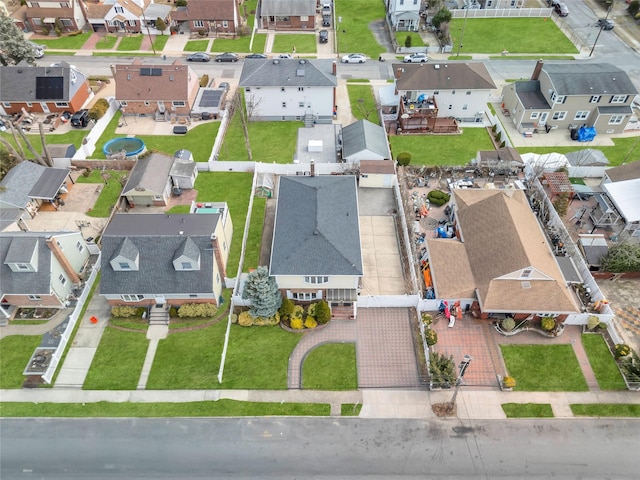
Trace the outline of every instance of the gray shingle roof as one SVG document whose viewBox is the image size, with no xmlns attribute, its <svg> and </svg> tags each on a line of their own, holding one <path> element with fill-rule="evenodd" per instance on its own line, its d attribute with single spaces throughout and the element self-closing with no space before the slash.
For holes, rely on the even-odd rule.
<svg viewBox="0 0 640 480">
<path fill-rule="evenodd" d="M 342 128 L 343 146 L 343 156 L 347 158 L 364 150 L 369 150 L 383 158 L 391 159 L 387 141 L 386 133 L 383 127 L 374 124 L 366 120 L 361 120 Z"/>
<path fill-rule="evenodd" d="M 270 275 L 362 275 L 363 271 L 358 212 L 356 180 L 354 176 L 323 176 L 307 177 L 281 176 L 279 182 L 278 196 L 270 268 Z"/>
<path fill-rule="evenodd" d="M 67 169 L 49 168 L 45 168 L 40 177 L 29 193 L 29 198 L 34 198 L 48 200 L 53 200 L 71 172 Z"/>
<path fill-rule="evenodd" d="M 616 94 L 634 95 L 638 93 L 632 82 L 624 71 L 608 63 L 598 63 L 590 64 L 563 63 L 543 65 L 543 71 L 547 73 L 555 89 L 559 95 L 583 95 Z"/>
<path fill-rule="evenodd" d="M 271 86 L 284 87 L 314 86 L 323 87 L 336 87 L 338 78 L 332 74 L 333 60 L 283 59 L 255 59 L 244 62 L 239 83 L 240 87 L 267 87 Z"/>
<path fill-rule="evenodd" d="M 542 94 L 540 90 L 540 80 L 531 80 L 529 81 L 519 81 L 514 83 L 515 89 L 518 97 L 521 101 L 525 109 L 550 109 L 551 107 L 546 99 Z"/>
<path fill-rule="evenodd" d="M 46 168 L 38 164 L 28 161 L 23 161 L 10 170 L 0 183 L 0 185 L 6 189 L 0 192 L 0 205 L 4 206 L 12 206 L 24 209 L 29 202 L 29 193 L 33 188 Z"/>
<path fill-rule="evenodd" d="M 137 294 L 172 294 L 211 293 L 213 289 L 213 268 L 214 256 L 211 239 L 220 216 L 216 214 L 196 214 L 176 215 L 154 214 L 116 214 L 104 233 L 102 239 L 102 262 L 101 293 L 106 294 L 130 295 Z M 125 240 L 132 243 L 139 252 L 138 271 L 114 271 L 109 263 L 119 252 Z M 200 256 L 200 270 L 177 271 L 172 264 L 177 252 L 184 252 L 186 238 L 194 244 L 188 247 L 190 257 L 198 248 Z"/>
<path fill-rule="evenodd" d="M 277 15 L 298 16 L 303 15 L 314 16 L 315 14 L 316 0 L 262 0 L 261 11 L 262 16 L 273 15 Z"/>
<path fill-rule="evenodd" d="M 83 84 L 86 79 L 85 75 L 75 70 L 71 73 L 71 66 L 65 62 L 60 62 L 60 65 L 55 67 L 48 66 L 38 67 L 22 65 L 0 67 L 0 101 L 7 102 L 37 102 L 50 100 L 51 101 L 70 101 L 79 87 Z M 63 77 L 63 89 L 62 98 L 36 98 L 36 77 Z"/>
<path fill-rule="evenodd" d="M 163 192 L 174 161 L 172 157 L 158 153 L 154 153 L 149 156 L 138 160 L 132 170 L 129 178 L 122 192 L 123 196 L 139 188 L 152 192 L 155 192 L 159 194 Z"/>
</svg>

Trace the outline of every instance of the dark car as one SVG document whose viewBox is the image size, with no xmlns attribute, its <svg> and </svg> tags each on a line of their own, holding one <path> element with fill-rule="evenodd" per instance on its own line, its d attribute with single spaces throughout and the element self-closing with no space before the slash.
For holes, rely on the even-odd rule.
<svg viewBox="0 0 640 480">
<path fill-rule="evenodd" d="M 603 29 L 604 30 L 611 30 L 614 28 L 615 24 L 613 20 L 606 18 L 602 18 L 597 21 L 596 26 Z"/>
<path fill-rule="evenodd" d="M 187 56 L 186 60 L 188 61 L 203 62 L 209 62 L 210 60 L 210 55 L 206 53 L 202 52 L 197 52 L 199 53 L 194 53 Z"/>
<path fill-rule="evenodd" d="M 565 17 L 569 15 L 569 10 L 566 4 L 562 3 L 555 3 L 554 8 L 555 12 L 561 17 Z"/>
<path fill-rule="evenodd" d="M 255 54 L 250 54 L 245 57 L 247 59 L 266 59 L 267 57 L 267 55 L 258 53 L 253 53 Z"/>
<path fill-rule="evenodd" d="M 229 91 L 230 87 L 230 84 L 227 82 L 220 82 L 218 86 L 218 88 L 224 89 L 224 91 Z"/>
<path fill-rule="evenodd" d="M 73 114 L 70 120 L 71 126 L 78 128 L 84 128 L 88 125 L 89 121 L 88 109 L 82 109 Z"/>
<path fill-rule="evenodd" d="M 239 59 L 238 55 L 234 53 L 226 52 L 216 56 L 215 59 L 216 62 L 237 62 Z"/>
<path fill-rule="evenodd" d="M 322 26 L 325 27 L 330 27 L 331 25 L 331 16 L 329 15 L 324 15 L 323 17 Z"/>
<path fill-rule="evenodd" d="M 321 30 L 319 33 L 319 42 L 322 43 L 328 43 L 329 36 L 327 30 Z"/>
</svg>

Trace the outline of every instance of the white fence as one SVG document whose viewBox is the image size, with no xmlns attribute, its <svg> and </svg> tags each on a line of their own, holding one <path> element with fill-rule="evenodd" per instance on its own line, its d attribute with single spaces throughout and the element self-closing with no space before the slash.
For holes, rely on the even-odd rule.
<svg viewBox="0 0 640 480">
<path fill-rule="evenodd" d="M 501 140 L 505 142 L 505 147 L 513 147 L 511 140 L 505 128 L 502 124 L 498 116 L 493 114 L 489 108 L 486 109 L 485 114 L 489 120 L 492 126 L 496 125 L 496 134 L 498 133 L 502 134 L 500 136 Z"/>
<path fill-rule="evenodd" d="M 417 294 L 420 290 L 418 286 L 417 276 L 415 268 L 416 258 L 416 253 L 413 249 L 413 243 L 409 236 L 409 231 L 408 224 L 406 219 L 404 207 L 402 203 L 402 197 L 400 189 L 399 182 L 396 181 L 393 186 L 396 205 L 396 211 L 397 211 L 401 221 L 401 226 L 402 232 L 398 232 L 401 234 L 406 247 L 405 250 L 406 260 L 409 267 L 409 271 L 412 287 L 412 291 Z"/>
<path fill-rule="evenodd" d="M 373 296 L 358 296 L 357 305 L 358 303 L 358 308 L 416 308 L 420 299 L 419 295 L 377 295 Z"/>
<path fill-rule="evenodd" d="M 223 111 L 221 121 L 212 150 L 211 154 L 209 158 L 209 162 L 217 160 L 221 147 L 223 143 L 225 134 L 229 124 L 231 120 L 231 116 L 229 114 L 229 108 L 230 102 L 227 102 L 227 106 Z"/>
<path fill-rule="evenodd" d="M 89 294 L 100 270 L 100 264 L 101 256 L 100 253 L 93 267 L 90 275 L 86 282 L 82 292 L 73 311 L 69 317 L 69 322 L 61 337 L 60 342 L 52 356 L 50 363 L 42 377 L 47 384 L 51 383 L 57 367 L 64 353 L 66 345 L 67 345 L 82 311 L 85 303 L 87 302 Z"/>
<path fill-rule="evenodd" d="M 452 18 L 508 18 L 531 17 L 552 17 L 553 8 L 509 8 L 507 9 L 457 9 L 451 11 Z"/>
<path fill-rule="evenodd" d="M 77 150 L 72 159 L 75 160 L 84 160 L 90 157 L 95 152 L 96 144 L 118 110 L 118 103 L 114 97 L 108 97 L 109 107 L 107 111 L 103 117 L 96 121 L 94 125 L 82 142 L 81 148 Z"/>
<path fill-rule="evenodd" d="M 266 163 L 243 161 L 213 161 L 208 163 L 208 167 L 209 171 L 228 172 L 246 172 L 269 173 L 279 175 L 311 175 L 311 164 L 307 163 L 293 164 L 286 164 Z M 327 175 L 344 173 L 348 173 L 354 169 L 354 164 L 350 163 L 315 163 L 314 168 L 317 175 Z"/>
<path fill-rule="evenodd" d="M 609 166 L 569 166 L 568 171 L 569 177 L 584 178 L 603 178 L 605 169 Z"/>
</svg>

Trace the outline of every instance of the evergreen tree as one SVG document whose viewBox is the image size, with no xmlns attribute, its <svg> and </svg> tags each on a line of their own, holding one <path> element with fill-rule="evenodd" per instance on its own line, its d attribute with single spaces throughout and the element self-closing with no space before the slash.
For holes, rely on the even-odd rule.
<svg viewBox="0 0 640 480">
<path fill-rule="evenodd" d="M 2 15 L 0 15 L 0 63 L 5 66 L 19 63 L 24 60 L 29 63 L 35 63 L 35 50 L 31 44 L 26 40 L 23 33 L 19 30 L 10 17 Z"/>
<path fill-rule="evenodd" d="M 282 297 L 278 289 L 275 279 L 269 276 L 267 267 L 261 266 L 257 270 L 250 272 L 242 294 L 242 298 L 251 300 L 252 306 L 249 312 L 252 317 L 256 318 L 260 317 L 267 318 L 274 316 L 282 304 Z"/>
</svg>

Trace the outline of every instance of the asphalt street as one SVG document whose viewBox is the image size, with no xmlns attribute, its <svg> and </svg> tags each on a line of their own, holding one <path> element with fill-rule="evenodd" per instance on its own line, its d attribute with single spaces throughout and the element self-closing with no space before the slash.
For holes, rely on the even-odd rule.
<svg viewBox="0 0 640 480">
<path fill-rule="evenodd" d="M 467 422 L 453 419 L 413 420 L 388 420 L 292 418 L 177 419 L 3 419 L 0 425 L 0 476 L 3 480 L 24 479 L 70 479 L 107 478 L 111 479 L 260 478 L 297 479 L 338 478 L 469 479 L 476 478 L 637 479 L 637 454 L 640 443 L 640 421 L 636 419 L 600 420 L 589 419 L 553 420 L 545 419 Z"/>
</svg>

